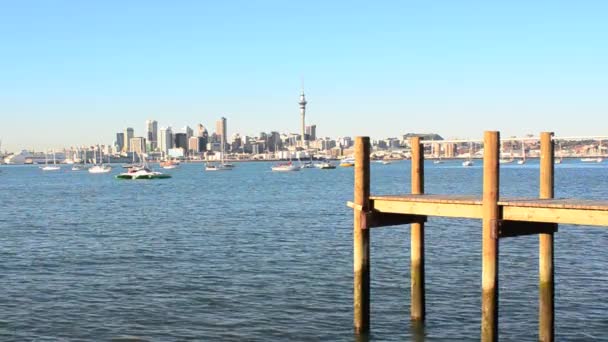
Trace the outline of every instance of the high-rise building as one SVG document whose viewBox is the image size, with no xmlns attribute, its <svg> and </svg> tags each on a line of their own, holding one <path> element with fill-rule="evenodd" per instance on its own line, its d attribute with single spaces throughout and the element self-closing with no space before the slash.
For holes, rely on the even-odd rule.
<svg viewBox="0 0 608 342">
<path fill-rule="evenodd" d="M 119 152 L 123 151 L 124 145 L 124 133 L 121 132 L 116 134 L 116 150 Z"/>
<path fill-rule="evenodd" d="M 303 89 L 302 91 L 299 102 L 301 117 L 301 143 L 303 148 L 307 147 L 306 146 L 305 135 L 305 114 L 307 102 L 305 98 L 305 95 Z"/>
<path fill-rule="evenodd" d="M 174 136 L 174 148 L 182 148 L 184 152 L 188 152 L 188 141 L 186 133 L 176 133 Z"/>
<path fill-rule="evenodd" d="M 192 153 L 197 153 L 202 152 L 200 149 L 200 140 L 203 138 L 197 137 L 190 137 L 188 140 L 188 150 Z"/>
<path fill-rule="evenodd" d="M 158 125 L 157 121 L 153 120 L 147 120 L 146 123 L 146 137 L 150 146 L 152 150 L 155 150 L 158 146 Z"/>
<path fill-rule="evenodd" d="M 127 128 L 125 131 L 124 135 L 124 139 L 123 150 L 125 152 L 131 151 L 131 148 L 130 144 L 131 140 L 134 136 L 134 132 L 133 128 Z"/>
<path fill-rule="evenodd" d="M 199 137 L 204 137 L 208 136 L 208 134 L 207 130 L 203 125 L 199 123 L 196 127 L 196 135 Z"/>
<path fill-rule="evenodd" d="M 194 132 L 192 128 L 188 126 L 187 125 L 184 129 L 184 131 L 186 134 L 188 139 L 194 135 Z"/>
<path fill-rule="evenodd" d="M 311 126 L 306 126 L 306 134 L 308 138 L 308 140 L 312 141 L 316 140 L 316 125 L 309 125 Z"/>
<path fill-rule="evenodd" d="M 220 119 L 216 121 L 216 135 L 221 139 L 222 135 L 223 136 L 225 143 L 227 139 L 227 120 L 225 117 L 221 117 Z"/>
<path fill-rule="evenodd" d="M 140 154 L 146 153 L 146 139 L 143 137 L 134 137 L 130 139 L 130 148 L 131 148 L 129 152 Z"/>
<path fill-rule="evenodd" d="M 171 126 L 166 128 L 162 128 L 160 129 L 159 142 L 159 147 L 162 152 L 168 153 L 169 149 L 173 148 L 173 135 Z"/>
</svg>

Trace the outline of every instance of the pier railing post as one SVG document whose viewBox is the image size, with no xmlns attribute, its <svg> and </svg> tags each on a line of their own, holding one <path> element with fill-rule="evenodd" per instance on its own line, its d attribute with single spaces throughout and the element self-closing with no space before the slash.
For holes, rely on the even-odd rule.
<svg viewBox="0 0 608 342">
<path fill-rule="evenodd" d="M 499 193 L 499 133 L 495 131 L 486 131 L 484 135 L 484 153 L 483 168 L 482 237 L 482 307 L 481 340 L 484 342 L 497 341 L 498 337 L 498 267 L 499 249 L 497 228 L 499 216 L 499 209 L 498 205 Z"/>
<path fill-rule="evenodd" d="M 425 302 L 424 247 L 424 223 L 412 223 L 411 226 L 411 288 L 411 320 L 422 322 L 425 318 Z M 424 194 L 424 157 L 423 148 L 419 137 L 413 137 L 410 139 L 411 151 L 411 194 Z"/>
<path fill-rule="evenodd" d="M 353 295 L 354 305 L 354 329 L 356 334 L 363 334 L 368 332 L 370 327 L 370 238 L 365 215 L 369 209 L 370 185 L 370 148 L 369 137 L 357 137 L 355 141 L 355 161 L 354 202 L 361 210 L 354 209 L 354 232 L 353 237 L 354 275 L 354 291 Z"/>
<path fill-rule="evenodd" d="M 552 342 L 554 339 L 554 264 L 554 233 L 541 233 L 539 236 L 539 341 L 546 342 Z M 554 143 L 552 140 L 553 132 L 542 132 L 541 137 L 540 180 L 540 199 L 550 199 L 554 197 Z"/>
</svg>

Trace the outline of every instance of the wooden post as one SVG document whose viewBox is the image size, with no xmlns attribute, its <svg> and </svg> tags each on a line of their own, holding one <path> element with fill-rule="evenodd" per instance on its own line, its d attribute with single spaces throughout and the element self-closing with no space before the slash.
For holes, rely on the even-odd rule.
<svg viewBox="0 0 608 342">
<path fill-rule="evenodd" d="M 369 137 L 357 137 L 355 141 L 355 165 L 354 200 L 355 205 L 359 205 L 362 210 L 354 209 L 354 231 L 353 238 L 354 242 L 353 246 L 354 266 L 354 329 L 356 334 L 363 334 L 368 332 L 370 327 L 370 261 L 369 230 L 367 226 L 366 214 L 369 209 L 370 183 L 370 148 Z"/>
<path fill-rule="evenodd" d="M 546 342 L 550 342 L 554 341 L 554 256 L 553 250 L 554 244 L 554 238 L 553 233 L 541 233 L 539 236 L 539 341 Z M 541 137 L 540 181 L 540 199 L 549 199 L 554 197 L 554 144 L 552 140 L 553 132 L 542 132 Z"/>
<path fill-rule="evenodd" d="M 483 342 L 498 341 L 498 263 L 499 251 L 497 226 L 499 217 L 499 209 L 498 205 L 499 193 L 499 133 L 495 131 L 486 131 L 484 135 L 483 185 L 482 220 L 482 305 L 481 339 Z"/>
<path fill-rule="evenodd" d="M 413 223 L 411 226 L 411 314 L 411 320 L 416 321 L 424 321 L 425 317 L 425 291 L 424 258 L 424 223 Z M 424 158 L 423 148 L 419 137 L 412 137 L 410 141 L 411 149 L 411 194 L 424 194 Z"/>
</svg>

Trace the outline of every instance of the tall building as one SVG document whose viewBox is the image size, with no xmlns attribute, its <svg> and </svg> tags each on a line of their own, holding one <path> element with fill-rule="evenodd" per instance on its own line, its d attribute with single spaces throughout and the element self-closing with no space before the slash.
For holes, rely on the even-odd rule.
<svg viewBox="0 0 608 342">
<path fill-rule="evenodd" d="M 303 89 L 302 91 L 299 102 L 301 117 L 301 139 L 302 147 L 306 148 L 305 135 L 305 114 L 307 102 L 305 98 L 305 95 Z"/>
<path fill-rule="evenodd" d="M 216 135 L 221 138 L 223 136 L 225 143 L 227 139 L 227 120 L 225 117 L 221 117 L 217 122 L 216 120 Z"/>
<path fill-rule="evenodd" d="M 203 138 L 197 137 L 190 137 L 188 140 L 188 150 L 192 153 L 197 153 L 202 152 L 200 148 L 200 140 Z"/>
<path fill-rule="evenodd" d="M 168 153 L 169 149 L 173 148 L 173 135 L 171 126 L 166 128 L 162 128 L 160 129 L 159 142 L 159 147 L 162 152 Z"/>
<path fill-rule="evenodd" d="M 118 152 L 119 152 L 123 151 L 124 145 L 124 133 L 117 133 L 116 136 L 116 148 Z"/>
<path fill-rule="evenodd" d="M 198 137 L 204 137 L 208 136 L 208 134 L 207 130 L 203 125 L 199 123 L 196 127 L 196 132 Z"/>
<path fill-rule="evenodd" d="M 130 144 L 131 140 L 134 136 L 134 132 L 133 128 L 127 128 L 125 131 L 124 135 L 124 139 L 123 150 L 125 152 L 131 151 L 131 148 Z"/>
<path fill-rule="evenodd" d="M 146 153 L 146 139 L 143 137 L 135 137 L 130 139 L 130 148 L 131 148 L 129 152 L 140 154 Z"/>
<path fill-rule="evenodd" d="M 184 152 L 188 152 L 188 141 L 186 133 L 176 133 L 174 136 L 174 148 L 182 148 Z"/>
<path fill-rule="evenodd" d="M 311 126 L 306 126 L 306 134 L 308 138 L 309 141 L 313 141 L 316 140 L 316 125 L 309 125 Z"/>
<path fill-rule="evenodd" d="M 146 137 L 150 146 L 152 150 L 155 150 L 158 146 L 158 125 L 157 121 L 153 120 L 147 120 L 146 123 Z"/>
<path fill-rule="evenodd" d="M 184 132 L 186 133 L 188 139 L 193 136 L 194 131 L 193 130 L 191 127 L 187 126 L 184 128 Z"/>
</svg>

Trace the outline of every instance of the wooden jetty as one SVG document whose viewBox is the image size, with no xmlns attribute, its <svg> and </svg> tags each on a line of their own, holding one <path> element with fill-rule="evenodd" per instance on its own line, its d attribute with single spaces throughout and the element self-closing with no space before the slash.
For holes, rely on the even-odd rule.
<svg viewBox="0 0 608 342">
<path fill-rule="evenodd" d="M 357 334 L 366 334 L 370 328 L 370 228 L 407 224 L 411 224 L 411 319 L 416 322 L 423 322 L 425 318 L 424 239 L 424 226 L 429 216 L 481 219 L 482 223 L 482 300 L 481 341 L 498 341 L 498 282 L 499 238 L 539 234 L 539 341 L 554 341 L 554 234 L 560 224 L 608 226 L 608 201 L 596 201 L 573 199 L 554 199 L 554 153 L 553 132 L 541 132 L 540 184 L 538 198 L 499 198 L 499 170 L 500 143 L 499 132 L 487 131 L 484 136 L 483 183 L 482 196 L 438 195 L 424 194 L 424 161 L 422 143 L 418 137 L 411 138 L 412 157 L 411 166 L 411 194 L 395 195 L 370 195 L 370 146 L 368 137 L 357 137 L 355 144 L 355 161 L 354 202 L 349 202 L 348 206 L 354 209 L 354 329 Z"/>
</svg>

